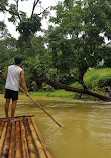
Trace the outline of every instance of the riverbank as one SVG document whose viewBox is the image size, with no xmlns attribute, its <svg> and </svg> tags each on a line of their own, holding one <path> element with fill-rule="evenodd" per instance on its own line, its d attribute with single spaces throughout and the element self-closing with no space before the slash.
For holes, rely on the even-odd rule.
<svg viewBox="0 0 111 158">
<path fill-rule="evenodd" d="M 70 92 L 63 90 L 56 90 L 52 92 L 40 91 L 42 92 L 30 92 L 31 97 L 32 96 L 43 97 L 41 96 L 49 98 L 47 97 L 51 98 L 49 97 L 65 98 L 71 99 L 86 100 L 93 100 L 98 101 L 99 99 L 92 96 L 86 95 L 84 95 L 78 94 L 74 92 Z M 24 95 L 22 93 L 19 94 Z"/>
</svg>

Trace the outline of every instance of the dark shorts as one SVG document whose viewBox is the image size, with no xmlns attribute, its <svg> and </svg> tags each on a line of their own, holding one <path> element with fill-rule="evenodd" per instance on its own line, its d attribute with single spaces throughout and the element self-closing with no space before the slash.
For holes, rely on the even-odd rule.
<svg viewBox="0 0 111 158">
<path fill-rule="evenodd" d="M 4 98 L 8 99 L 17 100 L 18 100 L 18 91 L 15 91 L 7 89 L 5 90 L 5 94 Z"/>
</svg>

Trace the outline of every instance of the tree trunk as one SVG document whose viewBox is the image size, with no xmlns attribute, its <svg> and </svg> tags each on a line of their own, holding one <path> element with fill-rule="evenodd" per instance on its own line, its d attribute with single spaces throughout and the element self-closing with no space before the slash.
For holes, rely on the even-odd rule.
<svg viewBox="0 0 111 158">
<path fill-rule="evenodd" d="M 35 52 L 33 44 L 31 39 L 28 35 L 27 39 L 27 43 L 29 47 L 30 48 L 31 48 L 32 59 L 33 58 L 35 58 Z"/>
<path fill-rule="evenodd" d="M 94 91 L 87 89 L 81 89 L 68 86 L 60 83 L 47 78 L 48 77 L 44 76 L 38 79 L 40 82 L 45 83 L 53 87 L 55 88 L 53 89 L 64 89 L 64 90 L 78 93 L 87 94 L 95 97 L 101 99 L 99 100 L 107 101 L 111 101 L 111 97 L 108 97 L 100 94 Z"/>
</svg>

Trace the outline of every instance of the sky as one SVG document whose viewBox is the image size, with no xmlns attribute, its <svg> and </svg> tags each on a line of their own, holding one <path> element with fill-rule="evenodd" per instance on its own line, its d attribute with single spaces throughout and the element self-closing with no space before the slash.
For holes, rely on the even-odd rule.
<svg viewBox="0 0 111 158">
<path fill-rule="evenodd" d="M 7 13 L 5 14 L 0 14 L 0 20 L 4 20 L 6 24 L 10 34 L 12 35 L 12 37 L 18 38 L 19 34 L 16 30 L 16 27 L 10 22 L 8 22 L 8 18 L 11 16 Z M 31 13 L 33 2 L 35 0 L 27 0 L 29 1 L 19 2 L 19 10 L 26 12 L 28 15 L 29 17 L 31 14 Z M 64 1 L 62 0 L 41 0 L 41 4 L 42 8 L 41 6 L 41 11 L 44 11 L 42 10 L 50 6 L 54 6 L 60 1 Z M 47 29 L 48 27 L 48 20 L 44 20 L 46 19 L 42 20 L 42 28 Z M 38 6 L 36 8 L 34 13 L 40 13 L 40 4 L 38 4 Z M 51 15 L 53 15 L 56 13 L 52 12 L 51 11 Z M 12 2 L 12 0 L 9 1 Z"/>
</svg>

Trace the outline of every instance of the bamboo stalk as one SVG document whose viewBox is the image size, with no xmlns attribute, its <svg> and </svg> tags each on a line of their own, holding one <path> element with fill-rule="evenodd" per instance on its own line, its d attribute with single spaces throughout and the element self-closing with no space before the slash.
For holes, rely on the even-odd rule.
<svg viewBox="0 0 111 158">
<path fill-rule="evenodd" d="M 0 139 L 1 137 L 4 125 L 4 123 L 3 119 L 1 124 L 0 131 Z"/>
<path fill-rule="evenodd" d="M 20 120 L 21 131 L 22 145 L 23 158 L 29 158 L 28 151 L 27 142 L 26 142 L 25 129 L 23 123 L 23 119 L 21 117 Z"/>
<path fill-rule="evenodd" d="M 20 125 L 18 120 L 16 123 L 16 146 L 15 150 L 16 148 L 15 158 L 22 158 L 22 153 L 20 140 L 21 136 L 20 138 Z"/>
<path fill-rule="evenodd" d="M 39 129 L 38 128 L 36 123 L 35 122 L 34 118 L 31 118 L 33 126 L 38 136 L 38 138 L 39 138 L 42 145 L 47 156 L 47 158 L 52 158 L 52 156 L 49 150 L 47 145 L 46 144 L 44 139 Z"/>
<path fill-rule="evenodd" d="M 5 140 L 3 149 L 1 158 L 5 158 L 8 157 L 9 153 L 10 142 L 10 138 L 11 128 L 11 123 L 9 122 L 6 135 L 6 139 Z"/>
<path fill-rule="evenodd" d="M 34 146 L 33 144 L 31 135 L 30 130 L 28 125 L 27 118 L 24 118 L 24 123 L 25 121 L 24 126 L 25 124 L 26 137 L 28 146 L 29 156 L 31 158 L 37 158 Z"/>
<path fill-rule="evenodd" d="M 6 133 L 7 129 L 7 126 L 8 122 L 5 122 L 5 123 L 1 137 L 0 142 L 0 158 L 1 156 L 2 150 L 4 143 Z"/>
<path fill-rule="evenodd" d="M 1 127 L 2 120 L 0 120 L 0 125 Z"/>
<path fill-rule="evenodd" d="M 39 141 L 33 126 L 32 127 L 31 118 L 28 117 L 28 123 L 31 131 L 32 137 L 38 150 L 39 156 L 41 158 L 46 158 L 46 156 L 44 152 L 41 144 L 40 141 Z"/>
<path fill-rule="evenodd" d="M 15 122 L 12 123 L 11 136 L 11 140 L 9 154 L 9 158 L 14 158 L 15 144 Z"/>
</svg>

